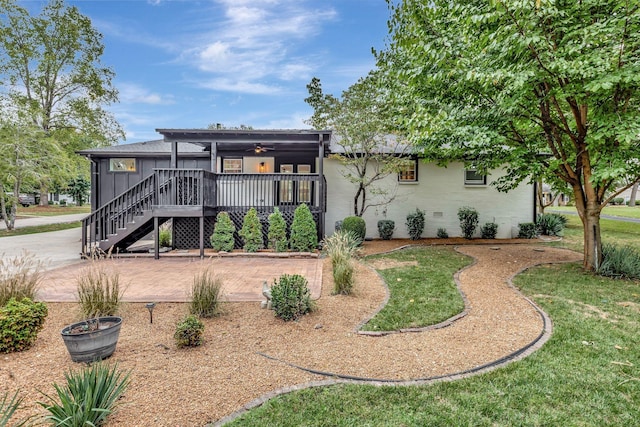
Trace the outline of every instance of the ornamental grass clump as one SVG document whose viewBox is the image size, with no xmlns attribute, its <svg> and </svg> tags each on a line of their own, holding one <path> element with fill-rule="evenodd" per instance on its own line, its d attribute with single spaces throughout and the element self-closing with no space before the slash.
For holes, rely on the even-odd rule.
<svg viewBox="0 0 640 427">
<path fill-rule="evenodd" d="M 307 205 L 303 203 L 304 204 L 299 205 L 294 212 L 294 218 L 291 227 L 290 246 L 293 251 L 304 252 L 312 252 L 318 247 L 318 241 L 317 228 L 311 212 Z"/>
<path fill-rule="evenodd" d="M 177 324 L 174 336 L 177 348 L 190 347 L 196 347 L 201 345 L 204 341 L 203 335 L 205 326 L 195 315 L 189 315 Z"/>
<path fill-rule="evenodd" d="M 307 281 L 303 276 L 295 274 L 292 275 L 284 274 L 275 280 L 271 290 L 273 311 L 276 316 L 286 321 L 290 321 L 298 319 L 299 317 L 313 310 L 312 303 L 308 286 Z"/>
<path fill-rule="evenodd" d="M 463 207 L 458 209 L 458 213 L 457 213 L 463 237 L 466 239 L 472 239 L 476 229 L 478 225 L 478 214 L 477 210 L 471 207 Z"/>
<path fill-rule="evenodd" d="M 3 253 L 0 259 L 0 307 L 4 306 L 12 298 L 19 300 L 26 298 L 34 300 L 42 278 L 42 272 L 43 266 L 42 262 L 36 259 L 34 254 L 23 251 L 21 255 L 13 257 L 5 257 Z"/>
<path fill-rule="evenodd" d="M 57 396 L 57 400 L 53 397 L 43 393 L 48 400 L 47 402 L 37 402 L 49 413 L 43 418 L 56 426 L 100 426 L 104 424 L 108 416 L 115 412 L 120 403 L 119 399 L 125 392 L 129 384 L 129 373 L 124 373 L 119 370 L 117 363 L 112 366 L 101 362 L 92 365 L 78 372 L 65 372 L 66 386 L 61 386 L 54 383 Z"/>
<path fill-rule="evenodd" d="M 351 293 L 355 281 L 354 266 L 352 261 L 352 257 L 357 255 L 360 245 L 360 238 L 352 232 L 342 230 L 328 237 L 323 240 L 323 251 L 331 260 L 334 283 L 333 294 L 342 294 L 346 295 Z"/>
<path fill-rule="evenodd" d="M 4 306 L 0 307 L 0 353 L 6 353 L 27 350 L 36 342 L 38 332 L 43 328 L 44 321 L 48 313 L 46 305 L 41 302 L 35 302 L 29 298 L 25 298 L 18 300 L 11 298 Z"/>
<path fill-rule="evenodd" d="M 214 275 L 211 269 L 207 268 L 194 276 L 191 290 L 189 296 L 189 310 L 190 314 L 203 318 L 210 318 L 219 315 L 221 311 L 221 299 L 222 281 Z"/>
<path fill-rule="evenodd" d="M 631 246 L 619 246 L 611 244 L 604 244 L 602 247 L 602 261 L 597 271 L 599 275 L 616 278 L 640 279 L 640 251 Z"/>
<path fill-rule="evenodd" d="M 264 248 L 262 230 L 262 226 L 256 209 L 251 207 L 244 217 L 243 221 L 243 225 L 239 233 L 239 234 L 242 239 L 244 244 L 243 248 L 246 252 L 250 252 L 252 253 Z"/>
<path fill-rule="evenodd" d="M 219 212 L 217 215 L 213 233 L 209 239 L 214 250 L 230 252 L 234 249 L 235 242 L 234 235 L 236 228 L 227 212 Z"/>
<path fill-rule="evenodd" d="M 82 271 L 76 280 L 77 286 L 77 295 L 82 314 L 86 318 L 90 318 L 115 315 L 122 304 L 122 299 L 124 290 L 121 286 L 119 272 L 107 270 L 106 268 L 97 265 L 93 265 Z"/>
<path fill-rule="evenodd" d="M 269 225 L 268 232 L 268 247 L 276 252 L 282 252 L 286 251 L 288 247 L 287 234 L 287 226 L 283 216 L 278 207 L 275 207 L 273 213 L 269 215 L 268 220 Z"/>
</svg>

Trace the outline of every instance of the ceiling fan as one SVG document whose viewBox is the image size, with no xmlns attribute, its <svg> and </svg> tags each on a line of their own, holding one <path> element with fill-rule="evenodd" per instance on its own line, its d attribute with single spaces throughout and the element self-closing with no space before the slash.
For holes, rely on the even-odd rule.
<svg viewBox="0 0 640 427">
<path fill-rule="evenodd" d="M 248 151 L 252 151 L 256 153 L 257 154 L 263 153 L 265 152 L 274 150 L 274 147 L 266 147 L 260 144 L 255 144 L 254 148 L 245 150 Z"/>
</svg>

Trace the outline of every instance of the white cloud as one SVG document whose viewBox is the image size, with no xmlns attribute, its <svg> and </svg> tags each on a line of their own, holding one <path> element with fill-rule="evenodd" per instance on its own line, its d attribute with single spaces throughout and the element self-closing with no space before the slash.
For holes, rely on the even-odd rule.
<svg viewBox="0 0 640 427">
<path fill-rule="evenodd" d="M 135 103 L 157 105 L 169 105 L 175 103 L 172 95 L 163 95 L 149 91 L 146 89 L 136 84 L 130 83 L 121 83 L 118 85 L 119 93 L 119 97 L 121 101 L 129 103 Z"/>
<path fill-rule="evenodd" d="M 262 83 L 233 79 L 224 77 L 226 78 L 216 78 L 206 81 L 202 81 L 198 83 L 200 87 L 219 91 L 245 93 L 249 94 L 268 95 L 277 93 L 281 91 L 280 87 L 267 85 Z"/>
</svg>

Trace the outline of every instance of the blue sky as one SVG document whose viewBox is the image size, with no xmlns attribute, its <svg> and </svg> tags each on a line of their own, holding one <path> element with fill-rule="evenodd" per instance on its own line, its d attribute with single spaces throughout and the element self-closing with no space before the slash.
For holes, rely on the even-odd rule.
<svg viewBox="0 0 640 427">
<path fill-rule="evenodd" d="M 375 62 L 370 48 L 382 49 L 387 35 L 388 7 L 383 0 L 130 0 L 67 0 L 92 20 L 94 27 L 103 34 L 105 49 L 102 61 L 116 72 L 115 85 L 120 93 L 120 103 L 109 108 L 127 133 L 127 143 L 160 138 L 155 128 L 203 128 L 214 122 L 229 126 L 250 125 L 256 128 L 305 128 L 304 121 L 313 113 L 303 99 L 307 96 L 306 85 L 313 76 L 320 78 L 325 92 L 338 95 L 374 67 Z"/>
</svg>

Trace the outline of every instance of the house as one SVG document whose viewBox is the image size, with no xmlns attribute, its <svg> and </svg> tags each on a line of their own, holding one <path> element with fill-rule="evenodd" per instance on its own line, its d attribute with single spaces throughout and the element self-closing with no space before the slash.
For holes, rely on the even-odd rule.
<svg viewBox="0 0 640 427">
<path fill-rule="evenodd" d="M 276 205 L 290 224 L 295 208 L 302 203 L 308 204 L 317 224 L 319 237 L 332 233 L 336 222 L 352 214 L 354 185 L 343 178 L 340 162 L 327 156 L 338 149 L 331 131 L 297 130 L 157 129 L 164 139 L 81 151 L 91 162 L 91 213 L 83 222 L 82 253 L 90 253 L 93 248 L 122 250 L 152 231 L 157 235 L 160 224 L 172 219 L 174 248 L 199 248 L 202 256 L 212 233 L 216 214 L 221 211 L 229 212 L 238 229 L 245 213 L 251 207 L 256 207 L 264 223 Z M 535 213 L 534 186 L 524 184 L 508 193 L 501 193 L 489 185 L 491 179 L 499 177 L 502 171 L 492 171 L 490 176 L 479 175 L 475 170 L 465 170 L 462 164 L 454 163 L 445 168 L 414 159 L 399 175 L 388 176 L 382 184 L 395 193 L 395 200 L 385 207 L 368 210 L 363 217 L 367 224 L 367 237 L 377 237 L 377 220 L 393 219 L 397 225 L 394 237 L 409 237 L 404 225 L 406 215 L 418 208 L 426 212 L 426 228 L 423 236 L 435 236 L 438 228 L 446 228 L 451 236 L 459 235 L 458 207 L 471 206 L 478 210 L 481 222 L 498 222 L 498 237 L 513 237 L 519 223 L 533 221 Z"/>
</svg>

